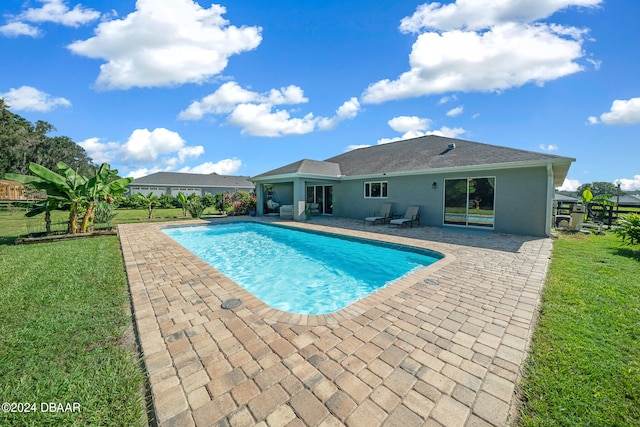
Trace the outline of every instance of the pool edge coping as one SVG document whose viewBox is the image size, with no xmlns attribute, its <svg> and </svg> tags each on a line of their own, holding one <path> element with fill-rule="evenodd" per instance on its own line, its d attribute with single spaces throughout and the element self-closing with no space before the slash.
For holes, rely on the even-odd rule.
<svg viewBox="0 0 640 427">
<path fill-rule="evenodd" d="M 381 302 L 387 300 L 413 286 L 419 283 L 429 286 L 424 280 L 432 273 L 456 261 L 455 255 L 441 248 L 436 250 L 423 244 L 434 242 L 414 239 L 398 236 L 342 229 L 323 225 L 319 225 L 289 221 L 269 220 L 249 218 L 236 219 L 232 217 L 226 217 L 223 223 L 245 222 L 268 223 L 275 223 L 280 226 L 303 230 L 310 230 L 376 241 L 386 243 L 391 243 L 423 249 L 441 254 L 442 258 L 418 271 L 401 276 L 390 283 L 345 307 L 332 313 L 322 314 L 304 314 L 287 312 L 272 307 L 265 303 L 227 276 L 161 231 L 164 228 L 195 227 L 195 226 L 212 225 L 213 221 L 201 220 L 172 221 L 138 224 L 133 225 L 144 226 L 159 234 L 164 240 L 186 252 L 194 262 L 198 262 L 204 270 L 210 269 L 213 276 L 221 276 L 225 293 L 229 294 L 229 298 L 221 298 L 222 301 L 232 298 L 241 299 L 242 306 L 229 310 L 233 311 L 247 309 L 259 316 L 266 322 L 272 324 L 278 322 L 302 326 L 311 326 L 334 325 L 361 315 Z M 133 224 L 122 224 L 117 227 L 129 226 Z M 396 242 L 395 240 L 410 242 L 406 243 Z M 363 232 L 367 237 L 362 237 Z M 394 241 L 389 242 L 389 237 Z"/>
</svg>

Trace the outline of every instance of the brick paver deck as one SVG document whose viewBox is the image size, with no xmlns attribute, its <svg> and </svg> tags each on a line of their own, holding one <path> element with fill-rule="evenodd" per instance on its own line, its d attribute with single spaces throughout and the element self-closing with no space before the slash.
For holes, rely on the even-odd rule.
<svg viewBox="0 0 640 427">
<path fill-rule="evenodd" d="M 513 422 L 516 384 L 528 347 L 552 246 L 552 240 L 497 234 L 481 236 L 450 232 L 425 227 L 397 229 L 381 225 L 363 225 L 361 221 L 332 218 L 314 220 L 290 225 L 419 246 L 442 252 L 446 258 L 336 313 L 316 316 L 286 313 L 271 308 L 159 231 L 162 224 L 131 224 L 118 226 L 132 296 L 136 325 L 149 378 L 158 426 L 367 426 L 505 426 Z M 232 310 L 221 309 L 221 303 L 230 298 L 240 298 L 244 305 Z"/>
</svg>

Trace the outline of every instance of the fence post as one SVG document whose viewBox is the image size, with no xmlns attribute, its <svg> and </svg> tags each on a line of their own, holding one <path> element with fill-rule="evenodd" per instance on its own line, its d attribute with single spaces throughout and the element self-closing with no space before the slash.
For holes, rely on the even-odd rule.
<svg viewBox="0 0 640 427">
<path fill-rule="evenodd" d="M 610 228 L 612 224 L 613 214 L 613 206 L 607 206 L 609 211 L 608 214 L 608 224 L 607 224 L 609 227 Z"/>
</svg>

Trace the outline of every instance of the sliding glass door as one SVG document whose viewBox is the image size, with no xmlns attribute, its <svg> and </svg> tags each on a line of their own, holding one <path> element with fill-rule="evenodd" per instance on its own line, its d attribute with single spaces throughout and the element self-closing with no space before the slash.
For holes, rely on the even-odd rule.
<svg viewBox="0 0 640 427">
<path fill-rule="evenodd" d="M 495 177 L 482 177 L 480 178 L 458 178 L 445 180 L 444 209 L 444 224 L 493 228 L 494 224 L 494 197 Z"/>
<path fill-rule="evenodd" d="M 317 203 L 319 206 L 321 214 L 332 214 L 333 205 L 332 198 L 332 191 L 333 187 L 330 185 L 310 185 L 306 187 L 306 203 Z"/>
</svg>

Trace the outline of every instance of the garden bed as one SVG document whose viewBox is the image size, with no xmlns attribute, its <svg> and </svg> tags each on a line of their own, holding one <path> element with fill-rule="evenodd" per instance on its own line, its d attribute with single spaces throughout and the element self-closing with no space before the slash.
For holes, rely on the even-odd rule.
<svg viewBox="0 0 640 427">
<path fill-rule="evenodd" d="M 106 236 L 110 236 L 117 235 L 117 231 L 115 228 L 110 230 L 98 230 L 91 232 L 85 233 L 67 234 L 55 233 L 47 235 L 48 234 L 37 234 L 24 237 L 20 237 L 15 240 L 14 244 L 18 245 L 21 244 L 29 244 L 51 242 L 64 240 L 68 240 Z"/>
</svg>

